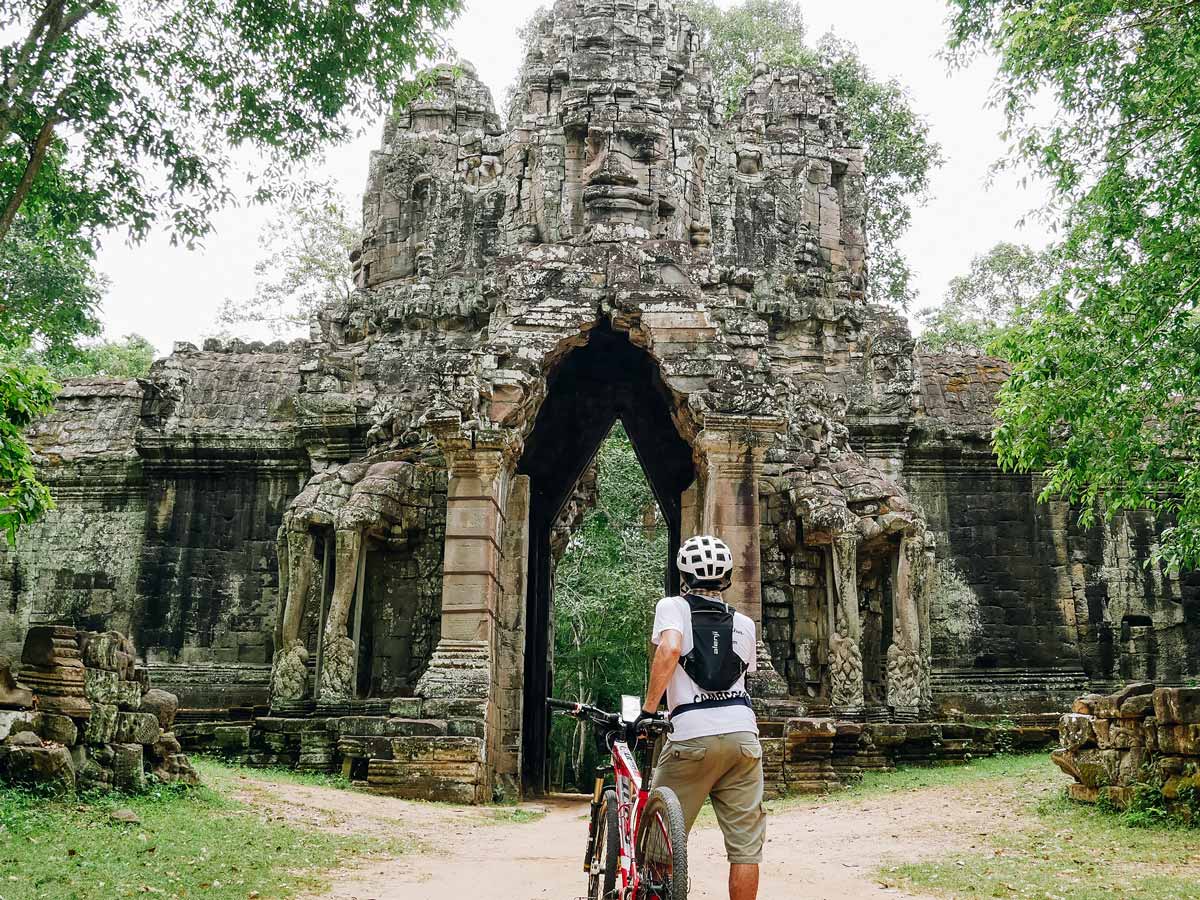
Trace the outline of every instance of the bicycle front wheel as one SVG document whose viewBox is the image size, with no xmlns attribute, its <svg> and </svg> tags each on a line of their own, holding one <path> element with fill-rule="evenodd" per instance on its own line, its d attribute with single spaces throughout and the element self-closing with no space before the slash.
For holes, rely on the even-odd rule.
<svg viewBox="0 0 1200 900">
<path fill-rule="evenodd" d="M 658 787 L 651 792 L 640 821 L 637 842 L 637 863 L 642 886 L 639 900 L 686 900 L 688 889 L 687 854 L 687 836 L 682 808 L 674 791 L 666 787 Z"/>
<path fill-rule="evenodd" d="M 588 896 L 589 900 L 609 900 L 615 893 L 620 841 L 618 818 L 617 799 L 614 790 L 606 790 L 603 796 L 601 805 L 597 813 L 592 853 L 589 863 L 589 883 Z"/>
</svg>

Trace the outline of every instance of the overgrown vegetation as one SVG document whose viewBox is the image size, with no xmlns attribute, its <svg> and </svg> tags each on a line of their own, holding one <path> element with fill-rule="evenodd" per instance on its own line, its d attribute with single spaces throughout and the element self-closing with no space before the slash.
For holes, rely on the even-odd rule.
<svg viewBox="0 0 1200 900">
<path fill-rule="evenodd" d="M 587 512 L 556 569 L 554 604 L 554 696 L 594 704 L 616 711 L 622 694 L 645 694 L 648 664 L 648 648 L 655 604 L 662 597 L 667 545 L 666 528 L 628 436 L 619 422 L 596 454 L 597 498 L 595 507 Z M 591 730 L 566 717 L 556 717 L 552 730 L 550 752 L 552 778 L 560 785 L 591 791 L 591 774 L 597 760 Z"/>
<path fill-rule="evenodd" d="M 1200 561 L 1200 236 L 1200 5 L 1192 0 L 1043 0 L 950 0 L 950 57 L 961 64 L 984 52 L 999 59 L 995 96 L 1008 118 L 1012 157 L 1044 178 L 1051 191 L 1047 211 L 1064 236 L 1055 256 L 1059 275 L 1023 321 L 1000 342 L 1014 372 L 1000 393 L 995 447 L 1007 469 L 1045 473 L 1044 497 L 1059 496 L 1078 503 L 1086 526 L 1101 508 L 1109 514 L 1148 508 L 1169 525 L 1162 535 L 1161 560 L 1171 566 L 1192 567 Z"/>
<path fill-rule="evenodd" d="M 717 76 L 715 83 L 727 115 L 735 115 L 756 66 L 817 69 L 827 72 L 844 110 L 843 119 L 854 139 L 862 142 L 865 150 L 865 188 L 868 213 L 866 228 L 871 257 L 868 288 L 873 300 L 907 304 L 913 297 L 910 266 L 898 246 L 911 223 L 912 208 L 926 200 L 931 172 L 942 163 L 941 148 L 931 139 L 927 123 L 918 115 L 905 88 L 895 80 L 880 80 L 870 72 L 853 44 L 828 33 L 811 49 L 806 43 L 802 8 L 795 0 L 745 0 L 726 9 L 712 0 L 689 0 L 683 8 L 704 33 L 705 51 Z"/>
<path fill-rule="evenodd" d="M 319 891 L 327 884 L 320 873 L 359 857 L 403 852 L 397 843 L 293 826 L 267 811 L 232 799 L 236 771 L 212 762 L 198 764 L 206 786 L 190 789 L 163 785 L 137 797 L 95 796 L 62 803 L 13 789 L 0 789 L 0 896 L 10 900 L 56 897 L 94 900 L 147 895 L 231 899 L 292 897 L 303 891 Z M 111 817 L 115 809 L 130 809 L 141 822 L 122 825 Z"/>
<path fill-rule="evenodd" d="M 1003 351 L 1002 340 L 1014 327 L 1028 323 L 1031 308 L 1052 282 L 1055 264 L 1052 251 L 1036 251 L 1026 245 L 1000 242 L 985 253 L 972 259 L 967 273 L 951 279 L 942 303 L 917 315 L 923 327 L 918 340 L 923 347 L 934 352 Z"/>
<path fill-rule="evenodd" d="M 1048 900 L 1112 900 L 1113 896 L 1146 900 L 1194 900 L 1200 896 L 1200 832 L 1160 827 L 1129 828 L 1123 820 L 1094 807 L 1072 802 L 1059 795 L 1035 804 L 1032 817 L 1013 827 L 1001 827 L 980 835 L 983 847 L 924 862 L 885 867 L 877 876 L 884 884 L 965 900 L 972 898 L 1044 898 Z"/>
<path fill-rule="evenodd" d="M 349 298 L 353 288 L 350 254 L 360 236 L 351 219 L 346 202 L 329 180 L 306 184 L 296 197 L 280 207 L 275 217 L 264 229 L 259 239 L 260 257 L 254 268 L 257 281 L 253 297 L 225 299 L 218 314 L 218 324 L 231 330 L 250 324 L 263 327 L 276 337 L 306 336 L 311 316 L 320 306 Z"/>
</svg>

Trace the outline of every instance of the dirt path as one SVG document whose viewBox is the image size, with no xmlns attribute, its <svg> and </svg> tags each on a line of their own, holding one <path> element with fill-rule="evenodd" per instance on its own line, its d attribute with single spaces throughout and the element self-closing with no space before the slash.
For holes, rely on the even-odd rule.
<svg viewBox="0 0 1200 900">
<path fill-rule="evenodd" d="M 409 802 L 334 789 L 249 781 L 245 799 L 270 807 L 275 814 L 313 827 L 397 837 L 414 842 L 414 852 L 334 873 L 326 900 L 432 900 L 436 898 L 486 900 L 574 900 L 585 893 L 580 857 L 586 832 L 586 802 L 564 801 L 524 805 L 528 816 L 544 815 L 531 821 L 514 821 L 511 809 L 475 809 Z M 868 898 L 914 896 L 883 885 L 874 877 L 880 865 L 917 860 L 975 846 L 989 831 L 1015 824 L 1028 800 L 1051 790 L 1055 778 L 1048 772 L 1045 780 L 1023 786 L 1004 780 L 981 780 L 952 787 L 922 788 L 883 796 L 840 798 L 792 805 L 771 814 L 760 896 L 764 900 L 858 900 Z M 693 900 L 723 899 L 726 870 L 720 832 L 710 818 L 702 817 L 689 840 Z"/>
</svg>

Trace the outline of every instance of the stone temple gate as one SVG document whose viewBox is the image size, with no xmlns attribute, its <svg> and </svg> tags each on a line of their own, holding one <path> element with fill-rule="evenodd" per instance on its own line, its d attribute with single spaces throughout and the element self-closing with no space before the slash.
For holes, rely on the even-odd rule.
<svg viewBox="0 0 1200 900">
<path fill-rule="evenodd" d="M 995 359 L 918 355 L 902 317 L 865 301 L 863 149 L 852 142 L 828 81 L 816 72 L 758 70 L 731 119 L 718 111 L 696 28 L 665 0 L 560 0 L 533 32 L 505 125 L 469 65 L 438 69 L 433 91 L 391 117 L 369 166 L 354 296 L 319 311 L 310 341 L 271 345 L 212 342 L 202 350 L 183 344 L 145 380 L 73 382 L 33 438 L 61 508 L 4 559 L 9 602 L 0 619 L 5 646 L 28 624 L 65 619 L 132 632 L 155 676 L 198 710 L 271 705 L 259 726 L 277 749 L 297 730 L 301 761 L 345 757 L 351 770 L 411 794 L 487 800 L 498 786 L 543 784 L 553 564 L 588 497 L 576 486 L 614 420 L 626 425 L 676 546 L 682 534 L 710 530 L 731 544 L 739 563 L 731 600 L 760 624 L 759 675 L 753 688 L 759 713 L 907 723 L 955 708 L 984 713 L 1050 710 L 1088 685 L 1124 676 L 1174 680 L 1200 673 L 1200 601 L 1195 580 L 1141 567 L 1158 534 L 1147 516 L 1081 531 L 1065 504 L 1035 505 L 1036 480 L 998 472 L 988 446 L 992 397 L 1005 372 Z"/>
<path fill-rule="evenodd" d="M 271 692 L 275 708 L 312 699 L 324 710 L 369 688 L 361 622 L 373 558 L 412 554 L 430 542 L 443 543 L 439 639 L 414 691 L 420 697 L 474 704 L 487 774 L 516 775 L 520 750 L 526 779 L 536 780 L 545 736 L 552 531 L 600 442 L 617 417 L 628 427 L 677 545 L 681 531 L 716 531 L 733 547 L 740 565 L 732 599 L 762 625 L 762 500 L 779 507 L 780 526 L 766 536 L 772 553 L 805 557 L 814 592 L 794 650 L 796 686 L 846 716 L 877 714 L 912 718 L 929 706 L 925 527 L 903 491 L 850 446 L 845 396 L 857 389 L 850 359 L 861 351 L 864 270 L 862 152 L 848 141 L 828 84 L 807 73 L 765 72 L 756 77 L 738 120 L 720 123 L 693 25 L 662 3 L 561 3 L 533 38 L 507 128 L 501 128 L 487 91 L 467 68 L 442 70 L 435 92 L 391 120 L 372 163 L 364 208 L 366 232 L 355 262 L 359 292 L 345 308 L 326 309 L 300 397 L 324 432 L 340 427 L 363 451 L 322 466 L 287 509 L 280 552 L 285 578 Z M 315 684 L 310 687 L 304 620 L 321 567 L 331 588 L 318 617 Z M 764 642 L 759 694 L 782 699 L 790 688 Z M 445 529 L 420 529 L 413 514 L 436 505 L 445 473 Z M 860 594 L 871 593 L 867 619 L 860 612 Z"/>
</svg>

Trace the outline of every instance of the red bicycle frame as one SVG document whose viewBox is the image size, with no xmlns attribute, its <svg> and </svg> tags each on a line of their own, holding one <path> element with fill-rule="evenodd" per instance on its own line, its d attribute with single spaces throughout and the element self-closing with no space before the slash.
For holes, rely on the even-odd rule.
<svg viewBox="0 0 1200 900">
<path fill-rule="evenodd" d="M 647 785 L 651 782 L 653 759 L 648 747 L 643 746 L 645 765 L 640 767 L 627 741 L 633 726 L 618 716 L 590 706 L 550 699 L 548 704 L 579 719 L 588 720 L 601 729 L 599 735 L 609 749 L 614 780 L 613 788 L 617 798 L 619 846 L 618 869 L 620 876 L 620 897 L 632 900 L 653 900 L 657 895 L 644 894 L 644 879 L 637 865 L 636 841 L 649 794 Z M 592 799 L 591 831 L 585 858 L 585 870 L 590 873 L 598 818 L 597 814 L 606 786 L 602 771 L 598 773 Z M 669 733 L 671 726 L 665 719 L 657 719 L 643 724 L 643 734 L 649 736 L 655 733 Z M 643 735 L 633 735 L 635 741 Z"/>
</svg>

